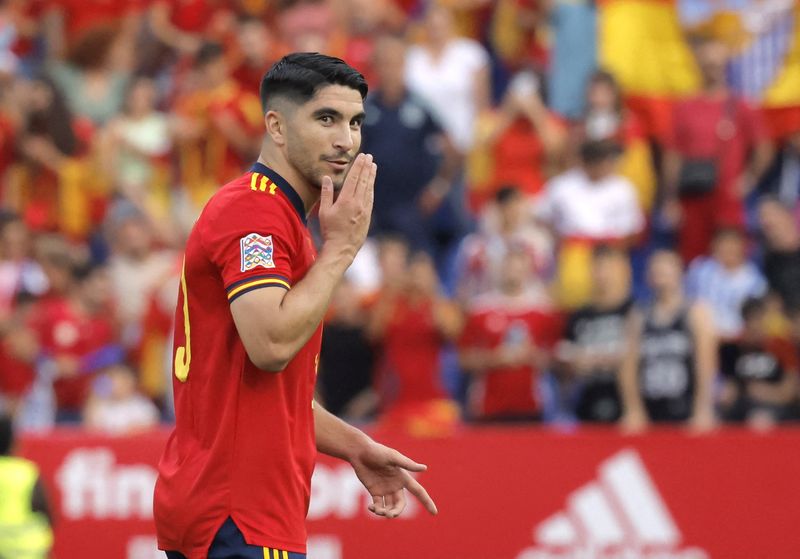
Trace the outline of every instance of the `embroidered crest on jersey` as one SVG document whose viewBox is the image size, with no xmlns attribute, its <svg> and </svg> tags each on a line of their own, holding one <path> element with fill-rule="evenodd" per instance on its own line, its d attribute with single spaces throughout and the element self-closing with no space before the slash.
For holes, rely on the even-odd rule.
<svg viewBox="0 0 800 559">
<path fill-rule="evenodd" d="M 240 239 L 241 255 L 241 271 L 243 272 L 254 269 L 258 267 L 269 268 L 275 268 L 273 257 L 274 246 L 271 235 L 263 236 L 256 233 L 252 233 Z"/>
</svg>

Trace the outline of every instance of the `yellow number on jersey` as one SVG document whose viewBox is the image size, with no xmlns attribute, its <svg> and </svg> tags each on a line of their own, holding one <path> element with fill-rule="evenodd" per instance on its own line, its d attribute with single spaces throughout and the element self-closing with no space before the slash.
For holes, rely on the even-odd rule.
<svg viewBox="0 0 800 559">
<path fill-rule="evenodd" d="M 183 299 L 184 328 L 185 336 L 185 346 L 178 347 L 175 354 L 174 367 L 175 375 L 180 382 L 185 382 L 188 377 L 191 358 L 190 337 L 190 326 L 188 304 L 188 295 L 185 276 L 185 258 L 181 276 L 181 291 Z"/>
</svg>

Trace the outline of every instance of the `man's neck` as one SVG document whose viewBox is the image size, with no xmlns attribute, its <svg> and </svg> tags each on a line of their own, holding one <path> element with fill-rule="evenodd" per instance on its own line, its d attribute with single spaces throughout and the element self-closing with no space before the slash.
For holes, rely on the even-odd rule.
<svg viewBox="0 0 800 559">
<path fill-rule="evenodd" d="M 269 152 L 265 149 L 261 153 L 258 159 L 259 162 L 273 170 L 283 177 L 297 193 L 302 200 L 306 214 L 316 205 L 320 197 L 320 193 L 319 189 L 315 188 L 279 153 L 277 154 Z"/>
</svg>

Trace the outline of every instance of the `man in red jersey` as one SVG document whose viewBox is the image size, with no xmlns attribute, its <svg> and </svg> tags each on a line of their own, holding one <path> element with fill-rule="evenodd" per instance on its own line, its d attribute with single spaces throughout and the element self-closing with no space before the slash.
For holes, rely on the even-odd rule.
<svg viewBox="0 0 800 559">
<path fill-rule="evenodd" d="M 396 517 L 404 509 L 406 488 L 434 515 L 437 509 L 424 489 L 410 474 L 427 468 L 376 442 L 325 411 L 312 401 L 320 348 L 321 322 L 335 288 L 366 237 L 373 200 L 376 167 L 370 155 L 358 154 L 366 83 L 361 75 L 341 60 L 318 54 L 295 53 L 283 58 L 265 75 L 260 88 L 267 132 L 258 162 L 243 176 L 224 186 L 207 204 L 188 239 L 176 313 L 174 380 L 176 424 L 160 463 L 154 505 L 159 547 L 171 558 L 303 558 L 306 548 L 305 518 L 309 502 L 311 476 L 317 451 L 349 461 L 373 499 L 368 509 L 379 516 Z M 306 227 L 306 215 L 318 202 L 323 244 L 318 256 Z"/>
</svg>

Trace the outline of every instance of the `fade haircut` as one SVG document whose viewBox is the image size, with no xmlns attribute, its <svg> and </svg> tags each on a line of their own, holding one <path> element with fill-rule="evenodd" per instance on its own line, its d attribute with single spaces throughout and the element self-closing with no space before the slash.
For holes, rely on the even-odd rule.
<svg viewBox="0 0 800 559">
<path fill-rule="evenodd" d="M 329 85 L 340 85 L 357 90 L 363 101 L 369 89 L 363 75 L 341 59 L 317 53 L 291 53 L 275 63 L 263 77 L 260 86 L 260 95 L 262 108 L 265 113 L 275 98 L 284 98 L 298 104 L 303 104 L 312 98 L 320 88 Z"/>
</svg>

